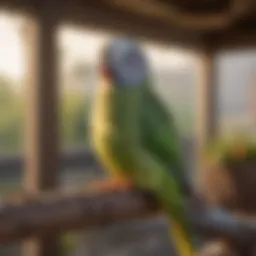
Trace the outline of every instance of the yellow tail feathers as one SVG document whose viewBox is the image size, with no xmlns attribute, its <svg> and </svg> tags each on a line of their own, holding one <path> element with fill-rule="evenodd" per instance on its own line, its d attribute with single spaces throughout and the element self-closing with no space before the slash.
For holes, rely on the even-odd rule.
<svg viewBox="0 0 256 256">
<path fill-rule="evenodd" d="M 173 238 L 176 249 L 177 252 L 179 256 L 194 256 L 195 254 L 193 247 L 193 246 L 188 239 L 186 234 L 185 234 L 183 229 L 179 224 L 172 221 L 170 224 L 171 237 Z"/>
</svg>

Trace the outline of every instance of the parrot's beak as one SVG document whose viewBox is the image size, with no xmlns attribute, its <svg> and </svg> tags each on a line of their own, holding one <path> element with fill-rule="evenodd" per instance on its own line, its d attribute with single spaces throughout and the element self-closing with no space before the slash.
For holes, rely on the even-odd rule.
<svg viewBox="0 0 256 256">
<path fill-rule="evenodd" d="M 103 87 L 109 87 L 111 83 L 112 78 L 110 70 L 106 65 L 102 64 L 101 65 L 99 71 L 99 75 L 101 79 Z"/>
<path fill-rule="evenodd" d="M 104 62 L 102 64 L 101 62 L 100 69 L 100 75 L 103 80 L 103 82 L 104 80 L 106 84 L 110 84 L 111 83 L 113 78 L 111 70 Z"/>
<path fill-rule="evenodd" d="M 99 56 L 101 56 L 99 69 L 100 75 L 103 79 L 109 80 L 111 76 L 111 74 L 110 69 L 107 63 L 107 46 L 105 46 L 102 50 L 101 55 Z"/>
</svg>

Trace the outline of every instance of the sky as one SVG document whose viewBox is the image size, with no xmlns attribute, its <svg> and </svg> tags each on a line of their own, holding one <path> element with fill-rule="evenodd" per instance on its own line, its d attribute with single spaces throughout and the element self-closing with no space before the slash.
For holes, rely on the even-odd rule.
<svg viewBox="0 0 256 256">
<path fill-rule="evenodd" d="M 18 79 L 24 75 L 26 62 L 22 42 L 20 35 L 20 29 L 21 23 L 19 18 L 15 17 L 11 17 L 7 14 L 3 12 L 0 12 L 0 74 L 8 75 L 13 78 Z M 68 27 L 59 29 L 59 43 L 65 55 L 64 61 L 68 64 L 75 60 L 83 58 L 88 62 L 96 62 L 98 58 L 98 54 L 100 49 L 106 40 L 109 39 L 109 35 L 99 32 L 88 30 L 80 30 Z M 166 67 L 181 68 L 189 64 L 191 57 L 177 50 L 160 45 L 154 45 L 146 43 L 142 43 L 145 48 L 153 67 Z"/>
<path fill-rule="evenodd" d="M 20 37 L 19 37 L 17 20 L 10 20 L 6 14 L 0 12 L 0 70 L 0 74 L 6 74 L 12 77 L 21 77 L 24 72 L 24 58 L 22 49 L 22 45 Z"/>
</svg>

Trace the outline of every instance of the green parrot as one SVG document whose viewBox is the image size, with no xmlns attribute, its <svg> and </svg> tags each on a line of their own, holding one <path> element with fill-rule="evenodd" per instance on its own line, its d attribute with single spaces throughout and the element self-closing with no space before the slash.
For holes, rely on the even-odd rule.
<svg viewBox="0 0 256 256">
<path fill-rule="evenodd" d="M 138 45 L 130 39 L 118 38 L 106 45 L 103 52 L 100 74 L 100 85 L 94 99 L 94 107 L 92 115 L 92 140 L 96 153 L 103 164 L 113 177 L 110 187 L 136 186 L 143 189 L 152 191 L 158 201 L 166 214 L 170 227 L 171 234 L 175 242 L 176 248 L 179 254 L 183 256 L 190 256 L 194 255 L 194 244 L 192 228 L 186 216 L 184 205 L 184 196 L 179 182 L 173 172 L 169 171 L 169 164 L 163 159 L 169 156 L 157 156 L 153 147 L 154 141 L 163 140 L 160 136 L 152 137 L 151 133 L 155 133 L 154 125 L 149 125 L 143 136 L 142 122 L 143 118 L 148 124 L 151 123 L 158 111 L 152 105 L 158 105 L 156 98 L 152 101 L 144 95 L 153 96 L 149 91 L 149 70 L 145 56 Z M 148 115 L 142 110 L 148 100 Z M 167 146 L 167 148 L 174 151 L 175 146 Z M 165 116 L 163 109 L 158 113 Z M 173 159 L 173 165 L 178 166 L 178 160 L 175 164 Z M 171 157 L 175 158 L 174 154 L 169 158 L 171 163 Z M 148 136 L 151 140 L 146 139 Z"/>
</svg>

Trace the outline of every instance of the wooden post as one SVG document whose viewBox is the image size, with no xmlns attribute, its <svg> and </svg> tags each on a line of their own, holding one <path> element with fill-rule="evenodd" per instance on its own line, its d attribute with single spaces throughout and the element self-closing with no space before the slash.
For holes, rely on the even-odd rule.
<svg viewBox="0 0 256 256">
<path fill-rule="evenodd" d="M 200 168 L 200 163 L 202 159 L 202 152 L 208 141 L 216 136 L 218 123 L 217 122 L 217 86 L 215 83 L 215 74 L 216 76 L 214 65 L 214 51 L 209 49 L 205 49 L 199 52 L 198 67 L 198 72 L 197 97 L 196 103 L 197 103 L 197 139 L 197 144 L 198 168 Z"/>
<path fill-rule="evenodd" d="M 27 73 L 28 77 L 27 90 L 28 102 L 27 111 L 27 134 L 26 141 L 27 151 L 25 164 L 26 170 L 24 180 L 25 191 L 30 194 L 34 194 L 44 190 L 52 190 L 56 188 L 58 179 L 58 122 L 57 82 L 56 78 L 57 74 L 57 61 L 56 28 L 57 26 L 52 9 L 45 4 L 50 1 L 42 1 L 41 5 L 38 9 L 36 19 L 29 20 L 26 29 L 24 44 L 27 53 L 28 67 Z M 53 236 L 34 238 L 24 244 L 24 256 L 59 256 L 57 238 Z"/>
</svg>

